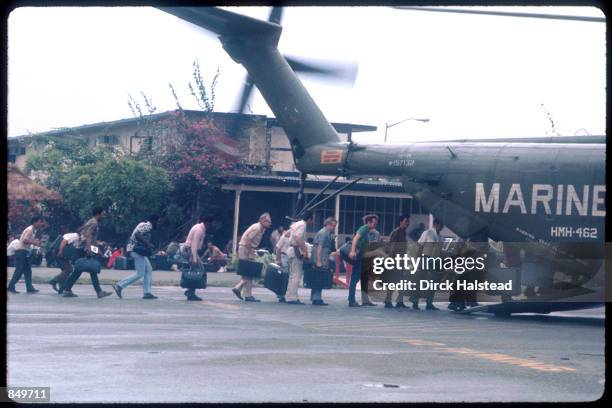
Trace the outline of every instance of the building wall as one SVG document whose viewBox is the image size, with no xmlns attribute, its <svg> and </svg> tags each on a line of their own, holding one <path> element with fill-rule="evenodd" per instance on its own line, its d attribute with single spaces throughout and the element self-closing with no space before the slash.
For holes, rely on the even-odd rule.
<svg viewBox="0 0 612 408">
<path fill-rule="evenodd" d="M 215 124 L 225 133 L 239 142 L 239 147 L 248 163 L 266 168 L 272 171 L 296 172 L 296 169 L 288 139 L 280 126 L 273 126 L 268 129 L 267 117 L 259 115 L 251 115 L 236 119 L 236 115 L 226 114 L 217 114 L 213 118 Z M 151 136 L 154 140 L 173 137 L 173 129 L 151 131 L 152 127 L 136 119 L 128 119 L 118 122 L 109 122 L 107 126 L 103 124 L 87 127 L 68 128 L 64 131 L 53 133 L 58 137 L 79 137 L 87 139 L 89 147 L 94 147 L 106 144 L 115 146 L 127 154 L 138 152 L 149 143 L 147 138 Z M 9 152 L 18 168 L 24 170 L 28 156 L 41 151 L 31 142 L 42 136 L 36 134 L 31 137 L 20 137 L 21 142 L 16 138 L 9 138 Z M 338 133 L 341 140 L 346 142 L 348 138 L 348 133 Z M 16 154 L 11 155 L 11 150 Z"/>
</svg>

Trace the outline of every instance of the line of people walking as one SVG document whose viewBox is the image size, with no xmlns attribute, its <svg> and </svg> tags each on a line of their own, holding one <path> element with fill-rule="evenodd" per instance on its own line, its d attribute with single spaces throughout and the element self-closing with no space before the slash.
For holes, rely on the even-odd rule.
<svg viewBox="0 0 612 408">
<path fill-rule="evenodd" d="M 281 271 L 287 277 L 286 290 L 278 295 L 278 302 L 293 305 L 304 305 L 298 294 L 298 289 L 303 279 L 311 287 L 310 302 L 317 307 L 329 305 L 323 300 L 323 289 L 332 287 L 332 271 L 330 261 L 337 254 L 353 268 L 348 287 L 348 307 L 375 306 L 370 297 L 369 289 L 372 273 L 368 270 L 362 270 L 369 246 L 382 240 L 378 229 L 378 216 L 374 214 L 366 215 L 352 238 L 339 248 L 335 249 L 333 235 L 339 222 L 332 217 L 325 219 L 322 228 L 316 232 L 311 245 L 305 240 L 307 227 L 315 222 L 313 212 L 306 212 L 286 230 L 278 228 L 272 236 L 275 258 Z M 56 292 L 65 298 L 77 297 L 71 289 L 83 272 L 88 272 L 98 298 L 104 298 L 112 294 L 101 289 L 98 276 L 102 267 L 97 252 L 99 226 L 107 214 L 103 207 L 95 207 L 92 212 L 92 217 L 75 232 L 65 233 L 54 249 L 61 272 L 48 282 Z M 118 298 L 123 298 L 123 291 L 138 280 L 143 279 L 143 299 L 158 299 L 152 292 L 152 267 L 150 259 L 154 251 L 151 236 L 159 221 L 159 215 L 152 214 L 134 228 L 127 242 L 126 249 L 128 256 L 134 260 L 135 272 L 111 286 Z M 260 302 L 253 295 L 252 289 L 255 279 L 261 276 L 241 271 L 240 265 L 254 261 L 266 230 L 272 226 L 272 219 L 269 213 L 263 213 L 257 222 L 249 226 L 240 237 L 237 250 L 240 280 L 231 290 L 238 299 L 248 302 Z M 432 228 L 423 230 L 416 243 L 407 232 L 410 224 L 410 216 L 406 214 L 399 217 L 399 225 L 389 235 L 390 250 L 388 256 L 407 251 L 411 256 L 440 257 L 442 222 L 434 219 Z M 22 232 L 18 243 L 14 245 L 16 268 L 7 288 L 8 292 L 17 293 L 16 284 L 23 274 L 28 294 L 39 292 L 32 286 L 32 271 L 28 256 L 28 246 L 41 244 L 35 237 L 37 232 L 48 225 L 43 216 L 36 215 L 29 226 Z M 190 229 L 184 242 L 179 244 L 173 259 L 197 270 L 204 269 L 199 253 L 203 250 L 207 232 L 211 230 L 215 218 L 202 214 Z M 435 291 L 431 290 L 426 293 L 425 310 L 439 310 L 433 303 Z M 455 310 L 465 306 L 460 294 L 454 293 L 449 308 Z M 207 252 L 219 262 L 223 262 L 221 250 L 209 243 Z M 413 309 L 418 310 L 422 293 L 416 289 L 409 298 Z M 188 301 L 202 301 L 196 294 L 196 287 L 187 287 L 184 293 Z M 442 276 L 442 271 L 428 271 L 426 275 L 420 274 L 419 278 L 439 281 Z M 395 308 L 406 308 L 403 291 L 398 291 L 395 300 Z M 384 308 L 393 308 L 392 291 L 387 291 L 384 300 Z M 402 278 L 396 271 L 386 271 L 387 277 L 393 275 L 395 282 Z M 361 282 L 361 304 L 357 302 L 356 287 Z M 470 297 L 471 306 L 477 302 Z"/>
</svg>

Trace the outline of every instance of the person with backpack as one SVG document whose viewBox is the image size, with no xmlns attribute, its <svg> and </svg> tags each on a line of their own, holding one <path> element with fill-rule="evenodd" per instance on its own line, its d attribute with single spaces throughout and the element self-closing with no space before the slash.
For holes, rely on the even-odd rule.
<svg viewBox="0 0 612 408">
<path fill-rule="evenodd" d="M 52 278 L 49 282 L 53 289 L 55 291 L 59 294 L 63 293 L 63 287 L 66 282 L 68 277 L 74 271 L 72 264 L 76 259 L 78 240 L 79 242 L 79 234 L 75 232 L 73 233 L 66 233 L 58 237 L 51 247 L 51 252 L 59 266 L 61 271 L 61 273 Z"/>
<path fill-rule="evenodd" d="M 102 207 L 95 207 L 92 211 L 93 217 L 80 227 L 77 232 L 79 238 L 77 248 L 78 258 L 74 263 L 74 269 L 67 278 L 62 288 L 63 289 L 62 296 L 67 298 L 76 297 L 78 296 L 72 292 L 72 287 L 83 272 L 90 272 L 91 281 L 98 298 L 103 298 L 112 294 L 101 289 L 98 276 L 101 270 L 100 260 L 98 256 L 97 237 L 100 222 L 106 217 L 106 210 Z"/>
<path fill-rule="evenodd" d="M 152 279 L 152 266 L 149 258 L 153 253 L 153 246 L 151 242 L 151 233 L 158 223 L 159 217 L 156 213 L 147 217 L 146 221 L 140 222 L 134 229 L 127 243 L 126 248 L 127 253 L 133 258 L 136 272 L 112 286 L 118 297 L 122 299 L 122 290 L 138 280 L 144 277 L 143 292 L 143 299 L 157 299 L 157 297 L 151 293 Z"/>
</svg>

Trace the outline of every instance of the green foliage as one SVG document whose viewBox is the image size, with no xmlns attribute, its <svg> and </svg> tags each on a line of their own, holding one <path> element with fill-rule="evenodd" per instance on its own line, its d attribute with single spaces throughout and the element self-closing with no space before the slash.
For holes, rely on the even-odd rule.
<svg viewBox="0 0 612 408">
<path fill-rule="evenodd" d="M 120 154 L 111 147 L 92 149 L 83 138 L 75 137 L 48 136 L 36 138 L 35 144 L 38 148 L 42 148 L 42 151 L 29 157 L 26 166 L 26 172 L 30 175 L 34 175 L 47 186 L 59 192 L 61 178 L 69 171 L 76 166 L 92 164 L 102 160 L 116 157 Z"/>
<path fill-rule="evenodd" d="M 99 204 L 108 209 L 108 215 L 103 224 L 103 231 L 113 237 L 124 237 L 130 234 L 135 225 L 143 220 L 150 214 L 160 212 L 171 190 L 170 182 L 164 171 L 134 160 L 125 158 L 117 160 L 105 160 L 92 164 L 76 167 L 65 175 L 62 181 L 62 188 L 65 200 L 70 210 L 84 220 L 90 217 L 91 208 Z"/>
<path fill-rule="evenodd" d="M 53 213 L 63 214 L 62 218 L 55 221 L 61 225 L 52 225 L 53 230 L 67 227 L 72 230 L 91 216 L 91 209 L 95 206 L 102 206 L 108 209 L 108 215 L 101 229 L 108 238 L 124 240 L 131 232 L 134 226 L 152 213 L 161 211 L 170 194 L 171 188 L 170 181 L 164 170 L 150 167 L 146 163 L 123 157 L 120 153 L 111 148 L 101 147 L 92 149 L 82 139 L 62 138 L 40 138 L 37 143 L 47 143 L 42 152 L 29 158 L 26 167 L 29 173 L 36 172 L 41 182 L 64 196 L 64 203 L 53 208 Z"/>
</svg>

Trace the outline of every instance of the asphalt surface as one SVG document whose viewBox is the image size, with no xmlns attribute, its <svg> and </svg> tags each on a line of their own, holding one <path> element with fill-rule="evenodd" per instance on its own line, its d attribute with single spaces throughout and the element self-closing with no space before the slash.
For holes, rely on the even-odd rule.
<svg viewBox="0 0 612 408">
<path fill-rule="evenodd" d="M 253 290 L 262 303 L 239 302 L 227 287 L 211 287 L 199 292 L 204 302 L 186 302 L 182 289 L 174 286 L 153 286 L 158 300 L 142 300 L 142 286 L 127 287 L 122 300 L 114 296 L 98 300 L 90 285 L 76 285 L 74 289 L 79 298 L 59 298 L 47 285 L 39 284 L 40 294 L 9 294 L 7 323 L 8 386 L 51 386 L 51 402 L 378 402 L 461 401 L 594 401 L 604 392 L 604 310 L 597 309 L 540 316 L 496 318 L 485 315 L 457 315 L 445 310 L 425 311 L 385 309 L 381 307 L 347 308 L 345 289 L 324 290 L 324 298 L 331 305 L 323 307 L 277 304 L 274 294 L 260 287 Z M 300 298 L 307 302 L 310 290 L 300 289 Z M 213 279 L 232 280 L 237 276 L 220 276 Z"/>
</svg>

